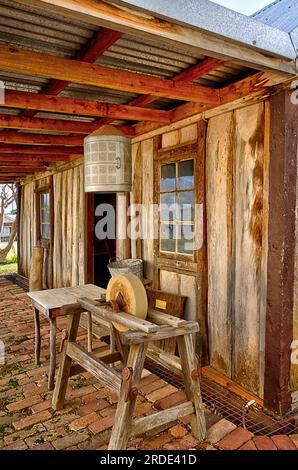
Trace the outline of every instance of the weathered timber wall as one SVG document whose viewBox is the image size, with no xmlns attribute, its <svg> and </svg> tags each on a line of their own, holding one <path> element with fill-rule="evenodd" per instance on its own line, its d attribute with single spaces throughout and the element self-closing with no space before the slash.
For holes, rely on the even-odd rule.
<svg viewBox="0 0 298 470">
<path fill-rule="evenodd" d="M 52 261 L 47 259 L 46 263 L 51 263 L 53 276 L 53 287 L 71 286 L 80 284 L 84 282 L 84 214 L 83 216 L 84 202 L 83 166 L 79 165 L 53 174 L 54 212 L 54 236 Z M 32 247 L 36 244 L 36 209 L 35 188 L 43 184 L 41 179 L 24 184 L 21 188 L 20 243 L 20 274 L 27 277 L 29 276 Z M 45 287 L 49 286 L 45 281 Z"/>
<path fill-rule="evenodd" d="M 207 224 L 208 256 L 208 319 L 210 358 L 212 366 L 259 396 L 263 396 L 264 358 L 264 338 L 266 303 L 268 207 L 268 149 L 265 138 L 265 107 L 263 103 L 245 108 L 211 119 L 208 126 L 206 167 L 207 183 Z"/>
</svg>

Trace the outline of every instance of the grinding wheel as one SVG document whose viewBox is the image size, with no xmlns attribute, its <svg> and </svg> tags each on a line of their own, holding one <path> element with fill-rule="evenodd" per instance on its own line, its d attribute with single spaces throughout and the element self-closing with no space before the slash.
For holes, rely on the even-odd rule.
<svg viewBox="0 0 298 470">
<path fill-rule="evenodd" d="M 146 291 L 142 282 L 136 275 L 129 273 L 129 274 L 113 276 L 110 280 L 107 287 L 106 297 L 107 301 L 116 300 L 119 293 L 122 295 L 124 306 L 121 310 L 132 315 L 136 316 L 141 319 L 146 319 L 148 310 L 148 303 Z M 113 322 L 114 327 L 119 331 L 127 331 L 128 328 L 118 323 Z"/>
</svg>

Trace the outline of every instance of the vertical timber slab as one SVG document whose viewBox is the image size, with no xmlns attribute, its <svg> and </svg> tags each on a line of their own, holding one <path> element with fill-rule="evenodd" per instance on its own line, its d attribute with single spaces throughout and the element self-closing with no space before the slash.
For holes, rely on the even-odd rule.
<svg viewBox="0 0 298 470">
<path fill-rule="evenodd" d="M 296 362 L 298 354 L 297 355 L 298 345 L 298 288 L 298 164 L 297 166 L 297 170 L 296 193 L 296 219 L 295 238 L 296 242 L 295 251 L 295 267 L 294 300 L 293 325 L 293 339 L 294 341 L 292 349 L 292 353 Z M 298 406 L 298 364 L 292 361 L 291 366 L 291 382 L 292 402 L 292 407 L 296 409 Z"/>
<path fill-rule="evenodd" d="M 268 278 L 266 328 L 264 402 L 266 407 L 282 415 L 289 410 L 291 405 L 290 377 L 291 367 L 291 345 L 293 338 L 293 311 L 295 239 L 295 222 L 297 163 L 297 136 L 298 106 L 291 102 L 291 91 L 285 91 L 270 97 L 271 121 L 269 200 L 268 264 Z"/>
<path fill-rule="evenodd" d="M 142 187 L 143 183 L 142 178 L 142 162 L 141 143 L 137 143 L 132 145 L 132 186 L 131 201 L 131 205 L 136 204 L 142 204 Z M 131 239 L 131 250 L 132 258 L 142 258 L 142 242 L 141 238 Z"/>
<path fill-rule="evenodd" d="M 126 259 L 131 257 L 131 248 L 130 239 L 127 232 L 129 220 L 128 213 L 130 202 L 130 194 L 127 192 L 116 193 L 116 219 L 117 240 L 116 247 L 116 256 L 121 259 Z"/>
<path fill-rule="evenodd" d="M 154 163 L 153 159 L 154 143 L 153 139 L 149 139 L 142 142 L 141 141 L 142 164 L 142 181 L 146 183 L 143 186 L 142 201 L 147 223 L 145 227 L 143 223 L 144 234 L 143 245 L 144 275 L 147 279 L 153 279 L 154 247 L 154 240 L 153 227 L 151 223 L 153 219 L 152 208 L 153 202 L 153 189 Z"/>
<path fill-rule="evenodd" d="M 78 270 L 79 286 L 87 282 L 85 276 L 85 230 L 84 226 L 85 216 L 85 201 L 84 178 L 84 168 L 82 163 L 78 168 L 79 172 L 78 171 L 79 182 L 78 186 L 79 196 L 79 207 L 78 216 L 79 224 L 78 228 L 79 236 L 79 255 Z"/>
<path fill-rule="evenodd" d="M 232 202 L 233 192 L 233 136 L 234 132 L 233 113 L 227 113 L 209 120 L 207 136 L 206 179 L 207 235 L 208 239 L 207 248 L 208 270 L 208 321 L 209 343 L 210 363 L 212 367 L 231 378 L 231 339 L 232 317 L 231 313 L 232 303 L 231 273 L 232 267 L 232 256 L 233 206 Z"/>
<path fill-rule="evenodd" d="M 261 333 L 265 331 L 260 325 L 265 322 L 266 298 L 266 273 L 262 272 L 263 264 L 263 219 L 264 215 L 263 196 L 264 166 L 264 102 L 235 111 L 234 162 L 234 305 L 233 350 L 232 379 L 245 388 L 260 397 L 264 391 L 260 389 L 260 376 L 264 373 L 260 369 L 260 359 L 261 355 L 260 346 L 262 342 Z"/>
<path fill-rule="evenodd" d="M 54 232 L 53 255 L 53 268 L 54 288 L 62 287 L 62 255 L 61 257 L 62 249 L 62 229 L 61 225 L 62 213 L 62 174 L 58 173 L 53 176 L 54 203 Z"/>
</svg>

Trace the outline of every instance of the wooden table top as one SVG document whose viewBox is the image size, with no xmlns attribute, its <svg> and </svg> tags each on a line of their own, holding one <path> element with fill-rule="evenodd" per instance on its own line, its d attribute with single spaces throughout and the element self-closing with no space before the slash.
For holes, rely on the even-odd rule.
<svg viewBox="0 0 298 470">
<path fill-rule="evenodd" d="M 81 286 L 60 288 L 30 292 L 27 294 L 32 301 L 34 307 L 49 317 L 62 315 L 66 315 L 69 309 L 79 307 L 77 299 L 81 297 L 87 297 L 93 300 L 100 298 L 100 296 L 106 292 L 105 289 L 99 287 L 91 284 Z"/>
</svg>

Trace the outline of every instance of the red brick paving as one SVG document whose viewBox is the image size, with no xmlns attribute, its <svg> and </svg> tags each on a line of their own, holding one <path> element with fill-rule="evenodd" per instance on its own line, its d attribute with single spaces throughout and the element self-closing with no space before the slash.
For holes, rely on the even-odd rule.
<svg viewBox="0 0 298 470">
<path fill-rule="evenodd" d="M 239 427 L 227 435 L 221 440 L 219 441 L 218 445 L 220 449 L 225 450 L 232 450 L 240 448 L 240 447 L 253 437 L 253 434 L 245 429 L 241 427 Z"/>
<path fill-rule="evenodd" d="M 52 392 L 47 390 L 47 376 L 49 364 L 49 325 L 46 319 L 41 318 L 42 349 L 41 354 L 42 364 L 37 368 L 34 363 L 34 325 L 31 305 L 28 297 L 21 288 L 0 277 L 0 339 L 5 342 L 6 354 L 6 365 L 1 369 L 0 386 L 0 450 L 13 450 L 106 449 L 114 419 L 117 401 L 117 397 L 105 388 L 88 373 L 81 374 L 70 379 L 64 409 L 55 412 L 51 407 Z M 298 449 L 298 436 L 294 435 L 290 438 L 286 436 L 256 437 L 243 428 L 237 428 L 231 423 L 225 420 L 221 420 L 209 429 L 207 442 L 201 443 L 191 435 L 189 427 L 190 417 L 184 417 L 167 430 L 155 435 L 141 436 L 131 440 L 128 447 L 132 449 L 173 450 L 197 449 L 206 450 L 229 449 L 250 450 L 273 448 L 284 449 Z M 147 373 L 142 380 L 136 406 L 136 416 L 145 416 L 157 410 L 168 408 L 185 400 L 185 394 L 152 374 Z M 58 319 L 58 342 L 61 329 L 66 326 L 65 319 Z M 108 346 L 95 339 L 94 346 L 103 350 Z M 82 342 L 86 343 L 85 331 L 80 329 L 79 334 Z"/>
</svg>

